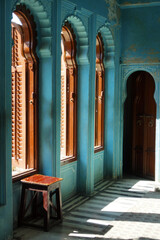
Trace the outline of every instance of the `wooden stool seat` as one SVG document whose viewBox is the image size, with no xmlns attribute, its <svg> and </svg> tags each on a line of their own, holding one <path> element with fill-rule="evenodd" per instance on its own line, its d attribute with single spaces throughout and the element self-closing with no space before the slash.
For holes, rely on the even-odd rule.
<svg viewBox="0 0 160 240">
<path fill-rule="evenodd" d="M 35 217 L 37 216 L 37 208 L 38 198 L 39 192 L 41 192 L 43 197 L 44 220 L 44 230 L 47 231 L 49 230 L 50 219 L 54 217 L 52 216 L 51 215 L 51 210 L 54 209 L 57 215 L 54 219 L 55 221 L 51 224 L 53 225 L 54 224 L 62 221 L 62 204 L 61 197 L 60 182 L 64 179 L 60 178 L 47 176 L 39 174 L 35 174 L 35 175 L 25 178 L 21 180 L 22 186 L 22 191 L 20 208 L 19 217 L 19 225 L 26 224 L 24 225 L 36 226 L 38 226 L 26 220 L 25 216 L 31 206 L 32 206 L 32 216 Z M 34 192 L 34 194 L 31 198 L 27 207 L 27 194 L 28 190 Z M 52 197 L 55 193 L 56 199 L 56 206 L 54 206 Z"/>
</svg>

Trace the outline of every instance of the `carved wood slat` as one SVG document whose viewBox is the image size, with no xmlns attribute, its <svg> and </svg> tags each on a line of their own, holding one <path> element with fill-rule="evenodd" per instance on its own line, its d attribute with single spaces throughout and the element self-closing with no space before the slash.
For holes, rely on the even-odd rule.
<svg viewBox="0 0 160 240">
<path fill-rule="evenodd" d="M 66 70 L 64 58 L 64 48 L 63 41 L 61 45 L 62 50 L 61 63 L 61 157 L 66 156 Z"/>
</svg>

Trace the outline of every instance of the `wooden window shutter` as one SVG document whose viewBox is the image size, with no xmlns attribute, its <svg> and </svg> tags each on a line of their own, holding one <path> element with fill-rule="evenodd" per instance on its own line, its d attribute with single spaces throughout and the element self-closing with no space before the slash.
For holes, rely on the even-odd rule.
<svg viewBox="0 0 160 240">
<path fill-rule="evenodd" d="M 62 50 L 61 63 L 61 160 L 63 160 L 69 158 L 73 160 L 73 157 L 75 160 L 76 154 L 76 119 L 76 106 L 77 102 L 76 97 L 76 93 L 77 71 L 76 56 L 75 41 L 75 37 L 72 29 L 70 24 L 67 21 L 64 26 L 62 28 L 62 42 L 61 46 Z"/>
<path fill-rule="evenodd" d="M 11 68 L 12 76 L 12 172 L 13 180 L 16 180 L 25 174 L 29 174 L 29 173 L 37 171 L 38 143 L 37 137 L 38 121 L 37 97 L 38 97 L 37 85 L 38 71 L 38 59 L 36 53 L 36 26 L 33 17 L 28 9 L 26 9 L 25 5 L 21 4 L 17 5 L 16 9 L 13 14 L 11 25 L 12 29 L 12 38 L 14 43 L 12 49 L 12 70 Z"/>
<path fill-rule="evenodd" d="M 100 34 L 99 33 L 96 39 L 96 67 L 95 86 L 95 132 L 94 143 L 95 147 L 101 148 L 103 148 L 104 142 L 104 69 L 103 58 L 104 52 L 102 39 Z"/>
<path fill-rule="evenodd" d="M 16 167 L 24 169 L 26 168 L 26 158 L 25 160 L 26 152 L 26 140 L 25 142 L 26 136 L 26 105 L 25 100 L 26 96 L 25 96 L 26 74 L 26 65 L 24 57 L 22 55 L 22 39 L 21 34 L 12 24 L 12 36 L 14 43 L 14 45 L 12 49 L 12 71 L 11 69 L 12 75 L 12 156 L 13 166 Z"/>
<path fill-rule="evenodd" d="M 103 80 L 103 72 L 101 71 L 97 71 L 96 74 L 96 91 L 95 108 L 95 129 L 96 127 L 95 136 L 95 144 L 96 146 L 100 146 L 102 145 L 103 125 L 103 113 L 104 97 Z"/>
<path fill-rule="evenodd" d="M 74 68 L 69 68 L 65 71 L 67 71 L 67 121 L 67 143 L 66 150 L 67 156 L 73 156 L 74 154 L 74 140 L 75 122 L 75 100 L 76 102 L 75 97 L 75 73 Z"/>
</svg>

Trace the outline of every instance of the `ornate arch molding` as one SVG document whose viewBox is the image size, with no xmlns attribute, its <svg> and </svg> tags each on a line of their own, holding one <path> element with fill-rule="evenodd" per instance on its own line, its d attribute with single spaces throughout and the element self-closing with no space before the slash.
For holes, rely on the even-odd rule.
<svg viewBox="0 0 160 240">
<path fill-rule="evenodd" d="M 73 29 L 76 36 L 77 46 L 77 63 L 81 65 L 90 63 L 89 62 L 88 57 L 88 50 L 89 46 L 88 41 L 88 36 L 85 28 L 82 22 L 77 16 L 72 15 L 70 16 L 69 16 L 65 19 L 64 24 L 67 20 L 70 23 Z"/>
<path fill-rule="evenodd" d="M 139 71 L 145 71 L 149 73 L 153 78 L 155 82 L 155 91 L 154 96 L 157 106 L 159 106 L 159 96 L 158 83 L 160 80 L 160 64 L 134 64 L 130 65 L 122 65 L 121 70 L 122 88 L 122 103 L 124 104 L 125 101 L 127 96 L 127 80 L 130 75 L 134 72 Z"/>
<path fill-rule="evenodd" d="M 44 7 L 40 1 L 36 0 L 14 0 L 13 3 L 12 12 L 16 10 L 16 6 L 23 4 L 31 11 L 31 13 L 34 17 L 34 19 L 36 23 L 38 35 L 38 56 L 41 57 L 47 57 L 51 56 L 51 42 L 52 38 L 51 31 L 51 23 L 47 13 Z"/>
<path fill-rule="evenodd" d="M 105 67 L 114 67 L 115 50 L 115 46 L 112 34 L 108 27 L 104 26 L 103 26 L 97 31 L 100 32 L 103 39 L 104 45 L 104 63 Z"/>
</svg>

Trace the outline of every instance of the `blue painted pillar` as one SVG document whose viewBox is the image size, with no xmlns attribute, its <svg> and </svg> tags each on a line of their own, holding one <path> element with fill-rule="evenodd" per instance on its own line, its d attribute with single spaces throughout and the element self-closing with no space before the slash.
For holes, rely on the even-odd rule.
<svg viewBox="0 0 160 240">
<path fill-rule="evenodd" d="M 79 191 L 84 193 L 88 195 L 92 194 L 94 190 L 94 123 L 95 89 L 95 71 L 96 49 L 96 29 L 95 27 L 96 23 L 96 19 L 94 14 L 89 19 L 89 53 L 90 65 L 79 65 L 78 68 L 79 75 L 78 80 L 78 171 L 79 175 L 78 180 L 78 187 Z"/>
<path fill-rule="evenodd" d="M 52 89 L 52 113 L 53 123 L 52 121 L 53 127 L 52 131 L 53 137 L 52 151 L 53 157 L 52 155 L 53 167 L 53 172 L 54 176 L 59 177 L 60 177 L 60 128 L 61 108 L 61 1 L 57 0 L 52 3 L 53 14 L 52 15 L 52 21 L 54 24 L 53 30 L 52 49 L 52 84 L 53 82 Z"/>
<path fill-rule="evenodd" d="M 92 194 L 94 190 L 94 129 L 95 109 L 95 79 L 96 59 L 96 26 L 96 19 L 95 15 L 92 15 L 89 19 L 89 49 L 90 67 L 89 86 L 89 100 L 88 119 L 88 127 L 89 125 L 88 132 L 88 157 L 87 176 L 87 192 L 88 194 Z"/>
<path fill-rule="evenodd" d="M 105 130 L 104 128 L 105 134 L 104 161 L 104 176 L 109 178 L 113 176 L 113 171 L 115 166 L 114 163 L 114 157 L 113 153 L 114 143 L 114 83 L 115 73 L 114 75 L 115 70 L 114 67 L 108 67 L 110 68 L 105 68 Z"/>
<path fill-rule="evenodd" d="M 52 36 L 54 37 L 54 41 L 52 41 L 51 50 L 51 56 L 46 57 L 42 56 L 40 60 L 39 85 L 40 86 L 39 91 L 39 130 L 40 134 L 39 147 L 40 169 L 41 173 L 52 176 L 60 177 L 60 122 L 61 100 L 61 39 L 61 21 L 60 23 L 61 15 L 61 1 L 56 0 L 52 4 L 53 13 L 52 16 L 52 22 L 54 22 L 54 28 L 52 28 Z"/>
<path fill-rule="evenodd" d="M 52 152 L 53 137 L 52 134 L 52 61 L 51 57 L 46 57 L 48 58 L 40 58 L 39 63 L 40 61 L 39 68 L 39 169 L 42 174 L 45 174 L 51 176 L 53 175 L 53 171 Z"/>
<path fill-rule="evenodd" d="M 77 117 L 77 146 L 77 150 L 78 170 L 78 190 L 83 193 L 87 193 L 87 181 L 89 181 L 87 174 L 88 168 L 88 160 L 89 162 L 88 153 L 88 144 L 89 138 L 88 140 L 89 126 L 89 65 L 79 65 L 78 68 L 78 85 L 77 89 L 78 89 L 77 97 L 78 101 L 77 102 L 77 110 L 78 108 Z"/>
</svg>

